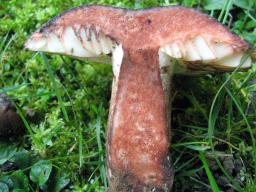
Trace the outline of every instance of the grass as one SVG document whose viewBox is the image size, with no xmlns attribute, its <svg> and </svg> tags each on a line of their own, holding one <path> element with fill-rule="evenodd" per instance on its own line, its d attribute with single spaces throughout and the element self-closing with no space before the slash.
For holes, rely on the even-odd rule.
<svg viewBox="0 0 256 192">
<path fill-rule="evenodd" d="M 110 66 L 74 60 L 67 57 L 53 55 L 35 54 L 23 49 L 23 45 L 28 36 L 40 26 L 51 18 L 67 9 L 84 4 L 91 4 L 95 3 L 130 8 L 143 8 L 159 6 L 181 5 L 198 9 L 214 17 L 255 47 L 256 41 L 256 5 L 254 1 L 241 0 L 205 1 L 193 0 L 127 1 L 105 0 L 97 1 L 75 0 L 70 1 L 50 0 L 37 1 L 27 0 L 21 1 L 12 0 L 1 2 L 0 9 L 0 92 L 8 95 L 16 105 L 17 110 L 23 121 L 27 130 L 26 135 L 8 139 L 0 139 L 0 191 L 16 190 L 25 191 L 104 191 L 107 185 L 105 170 L 105 130 L 107 121 L 112 75 Z M 256 192 L 256 150 L 255 137 L 256 133 L 255 120 L 256 113 L 255 100 L 255 75 L 256 69 L 254 65 L 248 72 L 241 73 L 236 71 L 230 74 L 210 74 L 196 77 L 180 76 L 175 76 L 173 85 L 175 90 L 172 114 L 172 142 L 171 149 L 175 176 L 173 192 L 190 191 L 237 191 Z"/>
</svg>

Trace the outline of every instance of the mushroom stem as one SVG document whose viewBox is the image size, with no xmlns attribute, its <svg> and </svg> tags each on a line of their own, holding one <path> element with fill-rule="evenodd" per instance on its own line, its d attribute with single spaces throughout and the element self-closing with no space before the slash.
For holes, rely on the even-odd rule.
<svg viewBox="0 0 256 192">
<path fill-rule="evenodd" d="M 113 83 L 112 95 L 107 136 L 107 170 L 109 181 L 109 191 L 113 192 L 117 191 L 121 192 L 136 191 L 150 191 L 152 190 L 169 191 L 172 185 L 172 173 L 170 165 L 169 154 L 168 118 L 167 111 L 168 100 L 164 91 L 161 78 L 158 52 L 155 50 L 124 50 L 124 55 L 120 71 L 119 76 L 114 78 Z"/>
</svg>

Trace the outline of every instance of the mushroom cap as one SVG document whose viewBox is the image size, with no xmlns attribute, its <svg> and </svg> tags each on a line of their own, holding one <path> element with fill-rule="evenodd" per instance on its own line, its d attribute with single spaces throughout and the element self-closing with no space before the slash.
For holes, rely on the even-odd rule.
<svg viewBox="0 0 256 192">
<path fill-rule="evenodd" d="M 32 35 L 25 45 L 30 50 L 64 54 L 79 58 L 94 58 L 109 55 L 121 44 L 124 49 L 140 50 L 155 49 L 175 59 L 181 60 L 186 67 L 197 70 L 231 70 L 239 65 L 242 59 L 244 60 L 240 68 L 250 68 L 252 61 L 250 56 L 244 59 L 241 58 L 249 52 L 250 47 L 247 43 L 232 33 L 222 25 L 212 18 L 195 10 L 181 7 L 165 7 L 142 10 L 131 10 L 101 6 L 83 6 L 68 11 L 56 17 Z"/>
</svg>

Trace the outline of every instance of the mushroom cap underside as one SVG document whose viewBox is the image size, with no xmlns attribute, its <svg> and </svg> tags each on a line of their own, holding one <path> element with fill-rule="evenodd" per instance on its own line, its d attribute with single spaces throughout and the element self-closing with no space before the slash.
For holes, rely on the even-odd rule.
<svg viewBox="0 0 256 192">
<path fill-rule="evenodd" d="M 152 49 L 163 52 L 172 58 L 184 61 L 184 65 L 191 69 L 196 70 L 203 68 L 203 70 L 222 70 L 227 71 L 236 67 L 241 64 L 241 68 L 250 68 L 252 61 L 251 56 L 243 57 L 249 53 L 250 46 L 244 41 L 237 36 L 228 31 L 224 26 L 208 16 L 192 9 L 180 7 L 166 7 L 143 10 L 130 10 L 101 6 L 85 6 L 73 9 L 55 18 L 33 34 L 26 44 L 26 48 L 35 51 L 40 51 L 68 55 L 79 58 L 102 58 L 103 55 L 111 56 L 113 51 L 121 45 L 125 49 L 141 50 Z"/>
</svg>

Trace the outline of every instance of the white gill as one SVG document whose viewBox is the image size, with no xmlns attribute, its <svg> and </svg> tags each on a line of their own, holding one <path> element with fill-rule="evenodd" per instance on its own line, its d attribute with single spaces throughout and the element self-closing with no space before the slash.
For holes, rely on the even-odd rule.
<svg viewBox="0 0 256 192">
<path fill-rule="evenodd" d="M 236 67 L 240 65 L 241 64 L 243 68 L 249 68 L 251 66 L 252 62 L 252 61 L 251 57 L 247 56 L 245 56 L 245 58 L 243 53 L 239 53 L 232 55 L 224 58 L 218 61 L 218 64 L 222 66 L 231 67 Z"/>
<path fill-rule="evenodd" d="M 108 54 L 112 52 L 112 41 L 110 40 L 111 39 L 102 35 L 99 39 L 100 44 L 102 49 L 103 54 Z"/>
<path fill-rule="evenodd" d="M 65 54 L 80 58 L 87 57 L 93 58 L 111 53 L 113 51 L 113 47 L 115 43 L 107 36 L 89 28 L 90 27 L 74 26 L 75 27 L 69 26 L 62 31 L 60 37 L 56 34 L 54 32 L 45 34 L 35 33 L 26 44 L 26 48 L 36 51 L 43 51 L 52 53 L 56 53 Z"/>
<path fill-rule="evenodd" d="M 87 35 L 88 32 L 86 31 L 88 30 L 82 27 L 79 31 L 79 34 L 82 41 L 83 47 L 89 51 L 90 52 L 94 54 L 94 49 L 93 49 L 91 41 L 89 39 L 89 35 Z"/>
<path fill-rule="evenodd" d="M 79 57 L 92 57 L 96 55 L 92 54 L 88 51 L 84 49 L 79 39 L 76 35 L 72 27 L 67 27 L 63 33 L 62 37 L 64 46 L 66 51 L 66 54 Z"/>
<path fill-rule="evenodd" d="M 201 36 L 197 36 L 194 40 L 193 43 L 201 58 L 203 58 L 203 60 L 210 60 L 215 59 L 215 57 L 212 51 L 209 47 L 205 40 Z"/>
<path fill-rule="evenodd" d="M 232 54 L 233 52 L 233 51 L 232 47 L 226 44 L 217 43 L 213 43 L 211 46 L 213 51 L 215 55 L 218 59 L 223 58 Z"/>
<path fill-rule="evenodd" d="M 172 54 L 174 58 L 181 58 L 182 57 L 182 53 L 180 48 L 179 47 L 177 43 L 174 43 L 170 45 L 171 51 L 172 49 Z"/>
<path fill-rule="evenodd" d="M 46 48 L 47 44 L 47 39 L 44 37 L 36 37 L 32 39 L 30 39 L 28 40 L 25 46 L 26 46 L 26 48 L 31 50 L 38 51 L 46 51 L 47 47 Z"/>
<path fill-rule="evenodd" d="M 53 33 L 51 33 L 48 38 L 47 41 L 47 51 L 50 52 L 61 53 L 65 53 L 65 47 L 64 49 L 63 45 L 57 35 Z"/>
<path fill-rule="evenodd" d="M 192 41 L 188 41 L 185 45 L 185 56 L 184 54 L 185 60 L 190 61 L 198 61 L 203 59 L 200 56 L 198 50 L 197 52 L 197 47 L 194 45 Z"/>
<path fill-rule="evenodd" d="M 96 55 L 100 55 L 102 51 L 101 46 L 97 38 L 96 33 L 96 31 L 95 33 L 92 29 L 90 33 L 91 34 L 91 38 L 92 46 L 94 50 L 94 52 Z"/>
<path fill-rule="evenodd" d="M 176 41 L 176 42 L 165 45 L 164 46 L 160 48 L 160 51 L 165 53 L 171 57 L 174 58 L 178 59 L 182 59 L 186 61 L 201 61 L 204 63 L 216 63 L 216 65 L 224 66 L 229 67 L 237 67 L 239 64 L 244 54 L 245 53 L 234 53 L 233 49 L 231 45 L 223 44 L 214 42 L 210 44 L 202 37 L 198 36 L 188 41 L 184 44 L 181 42 Z M 245 61 L 241 67 L 246 68 L 251 66 L 251 62 L 252 62 L 250 57 L 248 57 Z"/>
</svg>

